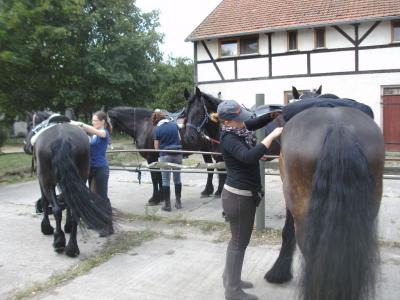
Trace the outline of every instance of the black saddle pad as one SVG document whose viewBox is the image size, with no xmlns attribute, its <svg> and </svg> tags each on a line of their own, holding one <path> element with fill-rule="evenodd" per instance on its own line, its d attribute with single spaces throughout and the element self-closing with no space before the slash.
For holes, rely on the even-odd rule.
<svg viewBox="0 0 400 300">
<path fill-rule="evenodd" d="M 374 117 L 372 109 L 369 106 L 351 99 L 343 98 L 326 98 L 322 97 L 320 98 L 314 98 L 304 99 L 294 102 L 290 103 L 284 107 L 282 111 L 283 117 L 286 122 L 290 120 L 294 116 L 304 110 L 314 107 L 351 107 L 362 111 L 368 115 L 373 119 Z"/>
</svg>

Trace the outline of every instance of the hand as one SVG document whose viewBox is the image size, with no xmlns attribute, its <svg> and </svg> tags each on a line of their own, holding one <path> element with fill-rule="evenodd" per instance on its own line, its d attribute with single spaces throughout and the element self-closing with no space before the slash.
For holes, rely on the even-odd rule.
<svg viewBox="0 0 400 300">
<path fill-rule="evenodd" d="M 278 127 L 276 128 L 268 135 L 271 136 L 272 139 L 274 139 L 278 138 L 281 134 L 283 130 L 283 127 Z"/>
<path fill-rule="evenodd" d="M 71 124 L 76 126 L 83 127 L 83 123 L 81 122 L 71 120 L 70 123 Z"/>
</svg>

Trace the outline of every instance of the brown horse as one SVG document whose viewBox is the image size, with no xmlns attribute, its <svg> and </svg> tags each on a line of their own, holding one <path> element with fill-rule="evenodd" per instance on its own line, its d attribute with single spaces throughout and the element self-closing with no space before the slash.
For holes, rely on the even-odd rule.
<svg viewBox="0 0 400 300">
<path fill-rule="evenodd" d="M 303 255 L 302 276 L 300 283 L 302 299 L 310 300 L 322 299 L 327 300 L 345 299 L 350 300 L 367 299 L 374 296 L 376 267 L 378 262 L 378 252 L 376 232 L 376 218 L 379 210 L 382 194 L 382 183 L 384 160 L 384 145 L 382 133 L 372 118 L 365 113 L 349 107 L 322 108 L 322 107 L 306 109 L 286 122 L 281 139 L 281 154 L 280 167 L 287 210 L 285 226 L 282 235 L 282 246 L 278 259 L 265 277 L 267 281 L 275 283 L 286 282 L 292 278 L 291 267 L 296 240 Z"/>
</svg>

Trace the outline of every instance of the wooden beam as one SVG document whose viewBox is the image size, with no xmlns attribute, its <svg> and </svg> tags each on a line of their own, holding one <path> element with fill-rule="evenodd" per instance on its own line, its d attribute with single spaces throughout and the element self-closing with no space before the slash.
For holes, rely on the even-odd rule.
<svg viewBox="0 0 400 300">
<path fill-rule="evenodd" d="M 382 22 L 380 21 L 376 21 L 364 34 L 358 41 L 358 45 L 360 45 L 365 38 Z"/>
<path fill-rule="evenodd" d="M 338 26 L 336 25 L 332 26 L 347 39 L 355 46 L 356 44 L 356 42 L 344 31 Z"/>
<path fill-rule="evenodd" d="M 225 80 L 215 60 L 209 50 L 205 42 L 203 41 L 201 41 L 202 44 L 207 53 L 211 60 L 213 64 L 221 79 L 221 80 Z"/>
</svg>

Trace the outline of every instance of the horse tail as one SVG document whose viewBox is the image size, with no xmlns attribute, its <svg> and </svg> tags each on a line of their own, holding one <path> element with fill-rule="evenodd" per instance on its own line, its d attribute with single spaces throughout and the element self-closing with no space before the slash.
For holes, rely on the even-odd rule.
<svg viewBox="0 0 400 300">
<path fill-rule="evenodd" d="M 111 209 L 108 202 L 102 199 L 90 191 L 82 179 L 79 174 L 78 167 L 73 159 L 71 141 L 68 139 L 57 140 L 57 141 L 51 145 L 52 157 L 52 165 L 57 181 L 59 187 L 61 191 L 66 205 L 71 209 L 72 215 L 77 223 L 79 223 L 80 217 L 90 227 L 98 231 L 108 227 L 112 223 Z"/>
<path fill-rule="evenodd" d="M 304 262 L 302 270 L 301 289 L 303 300 L 314 300 L 318 299 L 331 300 L 344 299 L 349 300 L 368 299 L 375 296 L 375 274 L 379 259 L 377 242 L 375 210 L 373 205 L 375 192 L 375 179 L 369 169 L 367 159 L 361 146 L 357 141 L 355 135 L 344 126 L 339 125 L 330 127 L 327 132 L 313 178 L 311 196 L 307 215 L 305 219 L 302 244 L 303 246 Z"/>
</svg>

